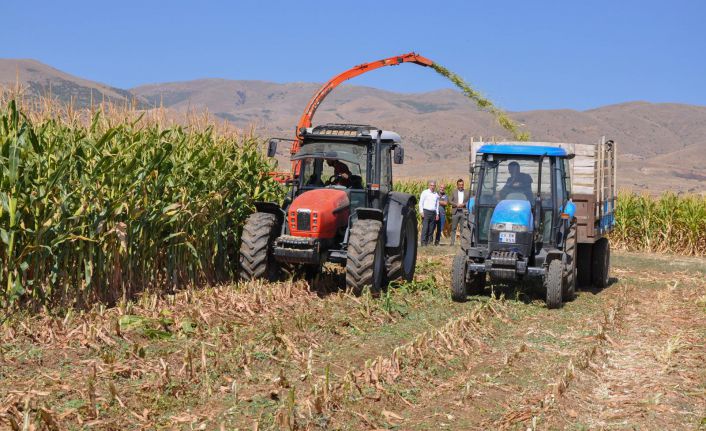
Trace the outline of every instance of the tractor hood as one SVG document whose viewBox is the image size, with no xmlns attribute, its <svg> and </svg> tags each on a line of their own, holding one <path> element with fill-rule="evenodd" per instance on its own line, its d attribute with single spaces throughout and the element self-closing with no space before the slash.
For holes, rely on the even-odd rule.
<svg viewBox="0 0 706 431">
<path fill-rule="evenodd" d="M 529 230 L 533 225 L 533 216 L 530 203 L 526 200 L 503 200 L 496 205 L 491 218 L 491 225 L 500 224 L 500 223 L 509 225 L 509 229 L 501 229 L 504 230 L 512 230 L 512 225 L 518 225 L 527 227 Z"/>
<path fill-rule="evenodd" d="M 291 234 L 297 236 L 332 239 L 343 229 L 347 226 L 350 212 L 350 205 L 347 193 L 342 190 L 327 188 L 308 190 L 296 197 L 288 209 L 288 223 Z"/>
<path fill-rule="evenodd" d="M 529 256 L 532 244 L 533 230 L 533 217 L 531 205 L 527 200 L 503 200 L 497 204 L 493 212 L 490 223 L 489 244 L 489 248 L 490 252 L 507 252 L 516 253 L 520 256 Z"/>
</svg>

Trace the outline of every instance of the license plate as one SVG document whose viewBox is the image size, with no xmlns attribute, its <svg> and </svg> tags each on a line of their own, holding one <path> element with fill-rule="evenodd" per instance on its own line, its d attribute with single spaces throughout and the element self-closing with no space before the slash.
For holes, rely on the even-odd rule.
<svg viewBox="0 0 706 431">
<path fill-rule="evenodd" d="M 515 243 L 516 241 L 516 234 L 513 232 L 500 232 L 499 235 L 499 239 L 501 243 Z"/>
</svg>

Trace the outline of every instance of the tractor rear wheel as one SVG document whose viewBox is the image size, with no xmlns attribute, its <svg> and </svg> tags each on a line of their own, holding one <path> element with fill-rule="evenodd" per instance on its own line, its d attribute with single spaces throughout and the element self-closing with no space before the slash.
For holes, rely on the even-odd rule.
<svg viewBox="0 0 706 431">
<path fill-rule="evenodd" d="M 565 253 L 567 254 L 566 278 L 562 295 L 564 301 L 570 301 L 574 299 L 577 281 L 577 252 L 576 229 L 576 224 L 571 225 L 566 241 Z"/>
<path fill-rule="evenodd" d="M 269 281 L 275 281 L 281 276 L 281 268 L 278 262 L 274 258 L 271 251 L 275 239 L 279 233 L 276 216 L 272 214 L 256 212 L 250 215 L 246 221 L 241 238 L 240 255 L 239 261 L 241 269 L 239 275 L 242 280 L 253 280 L 263 278 Z"/>
<path fill-rule="evenodd" d="M 413 216 L 414 212 L 412 211 L 410 216 L 406 217 L 399 247 L 391 251 L 386 258 L 386 268 L 388 281 L 392 281 L 401 278 L 406 281 L 413 281 L 416 264 L 417 250 L 417 225 L 416 220 Z"/>
<path fill-rule="evenodd" d="M 607 238 L 602 238 L 594 243 L 592 253 L 592 282 L 595 287 L 602 289 L 608 286 L 609 278 L 610 254 L 610 246 Z"/>
<path fill-rule="evenodd" d="M 548 308 L 553 309 L 559 308 L 562 303 L 562 295 L 564 280 L 564 266 L 561 260 L 557 258 L 551 261 L 544 278 L 544 287 L 546 291 L 546 303 Z"/>
<path fill-rule="evenodd" d="M 382 222 L 375 220 L 358 220 L 352 226 L 349 237 L 347 253 L 346 270 L 346 286 L 355 294 L 360 296 L 365 286 L 369 286 L 371 293 L 376 294 L 381 290 L 385 273 L 385 261 Z"/>
<path fill-rule="evenodd" d="M 456 302 L 465 302 L 467 299 L 468 292 L 466 280 L 466 265 L 467 257 L 465 253 L 459 251 L 454 258 L 452 266 L 452 300 Z"/>
</svg>

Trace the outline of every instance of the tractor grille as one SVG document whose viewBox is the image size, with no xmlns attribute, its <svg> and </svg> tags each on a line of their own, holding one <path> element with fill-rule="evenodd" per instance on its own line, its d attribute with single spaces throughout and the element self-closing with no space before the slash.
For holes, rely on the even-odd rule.
<svg viewBox="0 0 706 431">
<path fill-rule="evenodd" d="M 516 252 L 508 251 L 493 251 L 491 254 L 491 259 L 494 266 L 505 266 L 514 268 L 518 259 L 518 255 Z"/>
<path fill-rule="evenodd" d="M 297 230 L 303 231 L 307 231 L 311 229 L 311 210 L 297 210 Z"/>
</svg>

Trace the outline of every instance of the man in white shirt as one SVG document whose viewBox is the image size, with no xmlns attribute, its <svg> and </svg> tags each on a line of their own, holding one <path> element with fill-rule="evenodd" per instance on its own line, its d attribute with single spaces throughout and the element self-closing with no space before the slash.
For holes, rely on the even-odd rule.
<svg viewBox="0 0 706 431">
<path fill-rule="evenodd" d="M 452 216 L 451 239 L 450 244 L 454 245 L 455 241 L 457 226 L 459 226 L 459 232 L 461 237 L 463 237 L 463 230 L 464 230 L 467 213 L 466 207 L 470 198 L 470 193 L 464 189 L 464 183 L 463 179 L 457 179 L 457 189 L 452 193 L 450 203 Z"/>
<path fill-rule="evenodd" d="M 422 229 L 421 246 L 425 246 L 432 243 L 432 235 L 435 223 L 439 218 L 439 195 L 435 192 L 436 184 L 434 180 L 430 180 L 428 183 L 428 188 L 421 193 L 419 201 L 419 211 L 422 216 Z"/>
</svg>

